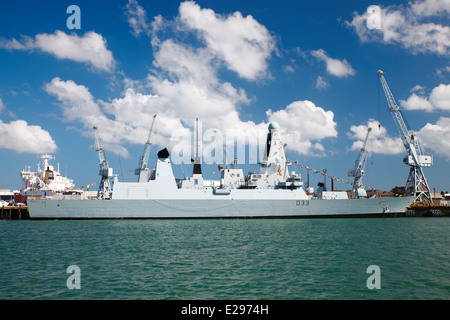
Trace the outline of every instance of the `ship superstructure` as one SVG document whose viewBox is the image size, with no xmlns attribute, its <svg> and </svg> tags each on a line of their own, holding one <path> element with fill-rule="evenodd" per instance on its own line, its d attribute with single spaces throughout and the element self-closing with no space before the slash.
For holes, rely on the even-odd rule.
<svg viewBox="0 0 450 320">
<path fill-rule="evenodd" d="M 60 174 L 59 165 L 55 168 L 49 161 L 55 159 L 52 155 L 44 154 L 39 157 L 43 161 L 37 164 L 37 171 L 32 171 L 30 166 L 20 172 L 22 180 L 21 196 L 28 197 L 28 196 L 49 197 L 57 193 L 66 192 L 75 188 L 73 180 L 63 176 Z"/>
</svg>

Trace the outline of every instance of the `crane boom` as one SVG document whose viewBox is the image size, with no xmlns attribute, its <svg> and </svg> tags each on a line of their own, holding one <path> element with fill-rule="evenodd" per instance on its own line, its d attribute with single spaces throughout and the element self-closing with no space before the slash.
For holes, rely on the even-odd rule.
<svg viewBox="0 0 450 320">
<path fill-rule="evenodd" d="M 102 164 L 106 159 L 103 148 L 102 147 L 100 142 L 100 138 L 99 134 L 98 129 L 97 127 L 93 127 L 95 135 L 95 149 L 97 152 L 99 160 L 99 163 Z"/>
<path fill-rule="evenodd" d="M 148 171 L 148 163 L 152 144 L 151 139 L 155 119 L 157 115 L 155 114 L 153 118 L 149 133 L 145 146 L 143 154 L 140 159 L 138 168 L 135 170 L 135 174 L 139 176 L 139 182 L 147 182 L 148 180 L 148 174 L 144 174 L 143 175 L 144 171 Z"/>
<path fill-rule="evenodd" d="M 413 130 L 409 129 L 390 89 L 384 76 L 385 72 L 380 70 L 377 73 L 380 78 L 387 100 L 390 112 L 392 113 L 395 123 L 400 133 L 401 138 L 408 155 L 404 158 L 403 162 L 411 167 L 406 185 L 406 189 L 410 191 L 420 202 L 430 202 L 432 201 L 430 189 L 424 174 L 422 167 L 429 167 L 433 165 L 433 156 L 429 154 L 425 154 L 422 149 L 418 138 Z"/>
<path fill-rule="evenodd" d="M 112 193 L 110 181 L 109 177 L 112 176 L 112 168 L 110 168 L 104 152 L 103 148 L 101 144 L 100 136 L 97 127 L 93 127 L 95 134 L 95 150 L 97 151 L 99 162 L 100 169 L 99 172 L 101 179 L 97 195 L 97 199 L 110 199 Z"/>
<path fill-rule="evenodd" d="M 418 155 L 423 153 L 421 149 L 420 145 L 413 131 L 408 128 L 398 105 L 390 89 L 384 76 L 385 72 L 380 70 L 379 69 L 378 74 L 384 91 L 388 102 L 389 110 L 392 114 L 396 125 L 400 133 L 401 138 L 405 148 L 410 155 L 413 156 L 413 161 L 416 160 L 415 164 L 419 163 Z M 415 137 L 417 141 L 412 141 Z"/>
<path fill-rule="evenodd" d="M 372 128 L 368 128 L 367 132 L 362 148 L 361 148 L 357 159 L 355 163 L 354 169 L 350 170 L 348 173 L 349 176 L 354 177 L 354 181 L 353 185 L 352 190 L 357 197 L 363 197 L 367 196 L 362 184 L 362 179 L 365 173 L 365 168 L 367 160 L 368 152 L 366 147 L 370 132 L 371 132 Z"/>
</svg>

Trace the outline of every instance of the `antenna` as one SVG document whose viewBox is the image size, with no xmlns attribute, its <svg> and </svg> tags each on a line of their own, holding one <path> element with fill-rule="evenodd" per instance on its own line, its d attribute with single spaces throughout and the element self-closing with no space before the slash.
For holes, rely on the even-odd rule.
<svg viewBox="0 0 450 320">
<path fill-rule="evenodd" d="M 310 185 L 309 175 L 309 171 L 307 168 L 307 187 L 311 186 Z"/>
</svg>

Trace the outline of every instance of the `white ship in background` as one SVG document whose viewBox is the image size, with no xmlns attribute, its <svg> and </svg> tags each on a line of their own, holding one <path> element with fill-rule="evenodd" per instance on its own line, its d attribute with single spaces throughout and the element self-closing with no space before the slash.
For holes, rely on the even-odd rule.
<svg viewBox="0 0 450 320">
<path fill-rule="evenodd" d="M 282 142 L 278 124 L 274 123 L 269 125 L 264 156 L 258 173 L 249 173 L 245 175 L 242 169 L 236 167 L 230 168 L 221 166 L 221 181 L 204 181 L 200 161 L 197 150 L 192 176 L 184 179 L 175 179 L 168 149 L 159 150 L 155 169 L 149 170 L 146 165 L 151 143 L 147 143 L 143 165 L 139 169 L 148 173 L 139 172 L 139 182 L 119 182 L 117 176 L 113 176 L 100 143 L 97 130 L 96 146 L 99 156 L 101 182 L 97 199 L 88 199 L 84 196 L 55 196 L 50 199 L 28 200 L 30 219 L 80 219 L 101 218 L 105 219 L 120 218 L 213 218 L 292 217 L 340 217 L 363 216 L 387 216 L 397 213 L 404 213 L 414 200 L 414 197 L 349 197 L 346 191 L 327 191 L 322 186 L 313 194 L 306 193 L 300 175 L 288 170 L 289 163 L 285 156 L 285 146 Z"/>
<path fill-rule="evenodd" d="M 25 202 L 28 197 L 48 198 L 58 193 L 71 192 L 74 190 L 75 186 L 72 179 L 65 177 L 60 174 L 59 166 L 55 169 L 53 165 L 48 161 L 56 159 L 52 155 L 44 154 L 39 157 L 43 162 L 37 164 L 37 171 L 32 171 L 30 166 L 20 172 L 22 180 L 22 188 L 19 195 L 16 195 L 15 200 L 17 202 Z"/>
</svg>

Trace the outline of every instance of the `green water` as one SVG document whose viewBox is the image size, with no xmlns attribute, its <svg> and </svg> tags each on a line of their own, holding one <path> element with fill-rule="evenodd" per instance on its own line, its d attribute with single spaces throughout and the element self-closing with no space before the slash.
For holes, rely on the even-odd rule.
<svg viewBox="0 0 450 320">
<path fill-rule="evenodd" d="M 0 299 L 175 299 L 179 300 L 192 299 L 237 300 L 252 299 L 291 300 L 304 299 L 450 299 L 450 255 L 448 250 L 450 223 L 448 218 L 382 218 L 376 219 L 319 219 L 187 220 L 0 221 Z M 68 290 L 67 281 L 73 274 L 65 272 L 71 264 L 80 267 L 80 289 Z M 366 271 L 371 264 L 380 267 L 380 289 L 368 289 L 367 280 L 372 274 Z"/>
</svg>

